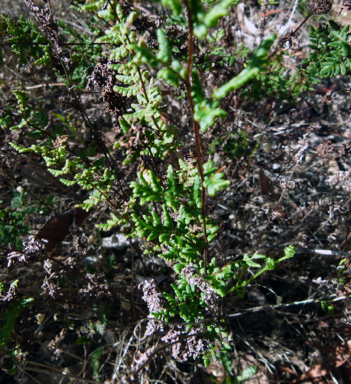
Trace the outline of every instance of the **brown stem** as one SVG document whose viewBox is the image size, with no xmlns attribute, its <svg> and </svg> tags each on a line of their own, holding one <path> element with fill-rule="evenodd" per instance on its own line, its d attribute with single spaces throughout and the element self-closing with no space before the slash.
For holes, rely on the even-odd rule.
<svg viewBox="0 0 351 384">
<path fill-rule="evenodd" d="M 312 12 L 311 10 L 309 14 L 302 23 L 295 29 L 294 33 L 295 35 L 298 31 L 307 21 L 313 14 L 313 10 Z"/>
<path fill-rule="evenodd" d="M 188 18 L 189 38 L 188 56 L 187 67 L 187 74 L 185 83 L 187 95 L 192 113 L 193 123 L 193 128 L 195 136 L 196 153 L 198 170 L 200 175 L 201 180 L 201 184 L 202 218 L 202 226 L 203 224 L 205 242 L 204 257 L 205 275 L 207 275 L 208 251 L 208 241 L 206 227 L 206 191 L 204 185 L 204 177 L 202 159 L 201 141 L 199 129 L 199 124 L 194 118 L 195 111 L 194 107 L 194 103 L 193 99 L 191 95 L 191 76 L 192 58 L 194 46 L 194 36 L 192 16 L 190 8 L 189 0 L 184 0 L 185 5 Z"/>
<path fill-rule="evenodd" d="M 108 0 L 108 2 L 115 17 L 118 22 L 120 23 L 120 20 L 117 14 L 116 10 L 113 6 L 110 0 Z"/>
<path fill-rule="evenodd" d="M 146 89 L 144 82 L 142 78 L 142 73 L 141 75 L 140 67 L 138 67 L 138 72 L 141 84 L 142 84 L 143 92 L 146 99 L 147 103 L 149 103 L 149 100 Z"/>
<path fill-rule="evenodd" d="M 153 155 L 150 147 L 148 147 L 150 146 L 146 144 L 146 146 L 148 150 L 154 166 L 155 168 L 156 173 L 159 178 L 161 178 L 160 173 L 159 173 L 157 165 L 155 159 Z"/>
</svg>

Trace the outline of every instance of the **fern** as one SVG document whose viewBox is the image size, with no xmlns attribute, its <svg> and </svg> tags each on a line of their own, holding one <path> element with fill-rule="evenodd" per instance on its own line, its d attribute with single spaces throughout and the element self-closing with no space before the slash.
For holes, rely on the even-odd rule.
<svg viewBox="0 0 351 384">
<path fill-rule="evenodd" d="M 52 60 L 60 61 L 64 70 L 60 76 L 69 88 L 69 93 L 83 123 L 77 127 L 71 121 L 71 116 L 45 112 L 42 105 L 31 99 L 27 92 L 20 90 L 14 92 L 17 103 L 3 111 L 0 121 L 2 128 L 21 131 L 32 141 L 26 146 L 12 143 L 13 148 L 22 153 L 33 152 L 42 158 L 49 172 L 60 179 L 65 188 L 79 187 L 86 195 L 78 205 L 88 210 L 104 203 L 111 209 L 111 219 L 98 226 L 106 231 L 118 226 L 129 237 L 145 239 L 144 253 L 152 252 L 166 261 L 175 271 L 174 295 L 164 295 L 168 305 L 153 316 L 165 321 L 179 315 L 187 325 L 188 332 L 192 329 L 204 332 L 208 338 L 222 345 L 222 330 L 218 325 L 217 301 L 234 290 L 240 295 L 244 287 L 255 277 L 276 266 L 276 261 L 259 255 L 245 256 L 242 260 L 219 269 L 214 258 L 209 257 L 209 245 L 215 238 L 220 226 L 207 214 L 207 196 L 214 196 L 230 184 L 212 160 L 202 160 L 201 135 L 227 115 L 220 101 L 238 88 L 255 86 L 261 76 L 260 86 L 270 87 L 281 82 L 281 67 L 268 68 L 271 62 L 270 51 L 276 37 L 271 35 L 254 51 L 242 71 L 210 94 L 203 87 L 201 70 L 210 68 L 216 54 L 208 55 L 207 62 L 197 62 L 193 56 L 188 57 L 195 43 L 195 35 L 200 42 L 219 43 L 221 34 L 215 37 L 210 32 L 238 1 L 224 0 L 215 5 L 205 5 L 199 1 L 161 0 L 162 5 L 172 11 L 171 22 L 178 20 L 194 33 L 189 33 L 188 50 L 181 52 L 181 43 L 172 37 L 167 27 L 155 28 L 156 44 L 148 46 L 135 26 L 140 15 L 131 8 L 116 1 L 90 0 L 83 4 L 75 3 L 74 8 L 83 12 L 91 12 L 96 20 L 104 20 L 101 27 L 89 27 L 95 36 L 79 32 L 62 21 L 56 23 L 66 37 L 70 52 L 69 66 L 57 53 L 58 42 L 49 41 L 34 25 L 21 19 L 16 24 L 4 16 L 2 27 L 12 37 L 8 40 L 22 67 L 31 61 L 52 66 Z M 176 152 L 184 145 L 177 138 L 179 134 L 175 125 L 165 123 L 162 108 L 163 99 L 159 84 L 175 87 L 181 98 L 186 98 L 190 108 L 190 118 L 195 139 L 196 162 L 186 161 Z M 90 115 L 86 113 L 75 89 L 94 81 L 94 74 L 97 89 L 103 88 L 105 79 L 101 73 L 108 74 L 109 88 L 101 93 L 111 95 L 118 110 L 113 117 L 117 134 L 110 148 L 105 144 L 98 121 L 92 121 Z M 111 159 L 113 148 L 123 154 L 123 166 L 139 162 L 137 179 L 128 179 L 129 190 L 122 183 Z M 16 318 L 20 310 L 27 302 L 19 302 L 8 309 L 9 319 L 1 336 L 4 344 L 8 341 Z M 342 54 L 349 54 L 344 43 L 349 37 L 347 30 L 335 31 L 330 34 L 327 46 L 334 50 L 337 44 L 343 47 Z M 42 42 L 33 49 L 18 46 L 19 39 Z M 241 279 L 243 270 L 259 268 L 255 276 L 246 281 Z M 323 45 L 319 40 L 327 36 L 316 32 L 315 42 L 316 50 Z M 328 74 L 337 72 L 334 61 L 325 57 L 329 64 Z M 270 71 L 277 72 L 277 81 L 263 79 Z M 231 66 L 236 56 L 225 58 L 222 53 L 221 60 Z M 238 278 L 232 290 L 227 288 L 227 282 L 234 277 Z M 237 50 L 245 60 L 249 55 L 244 46 Z M 207 326 L 203 325 L 204 317 L 210 313 L 212 317 Z M 294 254 L 291 248 L 279 262 Z M 90 134 L 89 138 L 81 138 L 84 130 Z M 325 67 L 319 63 L 322 73 L 327 73 Z M 261 259 L 266 263 L 263 268 L 257 259 Z M 99 66 L 103 66 L 103 72 L 95 72 Z M 340 64 L 339 73 L 346 70 Z M 126 108 L 117 104 L 128 103 Z"/>
<path fill-rule="evenodd" d="M 27 305 L 35 300 L 32 298 L 25 298 L 11 302 L 9 306 L 4 314 L 0 316 L 0 322 L 3 323 L 0 330 L 0 348 L 4 348 L 9 340 L 11 339 L 11 335 L 14 329 L 15 321 L 19 314 Z"/>
</svg>

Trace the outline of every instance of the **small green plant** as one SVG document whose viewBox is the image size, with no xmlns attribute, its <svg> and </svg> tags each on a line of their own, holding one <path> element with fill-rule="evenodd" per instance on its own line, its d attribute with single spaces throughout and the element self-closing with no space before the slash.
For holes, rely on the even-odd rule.
<svg viewBox="0 0 351 384">
<path fill-rule="evenodd" d="M 30 229 L 27 222 L 28 218 L 36 211 L 35 207 L 26 206 L 27 192 L 18 191 L 14 191 L 14 198 L 12 199 L 11 206 L 0 209 L 0 246 L 7 247 L 10 243 L 12 248 L 17 250 L 22 249 L 22 236 L 27 235 Z"/>
<path fill-rule="evenodd" d="M 7 346 L 7 342 L 11 339 L 11 335 L 14 329 L 16 319 L 21 311 L 30 303 L 35 300 L 32 298 L 24 298 L 16 300 L 12 300 L 15 298 L 16 294 L 15 292 L 18 284 L 18 280 L 16 280 L 11 283 L 8 293 L 5 296 L 6 300 L 11 301 L 6 310 L 0 317 L 0 322 L 1 326 L 0 333 L 0 348 L 4 348 Z M 4 289 L 3 285 L 0 281 L 0 291 L 1 299 L 5 298 L 3 293 Z"/>
<path fill-rule="evenodd" d="M 280 56 L 271 55 L 267 69 L 261 72 L 243 92 L 243 96 L 249 97 L 253 97 L 257 100 L 261 99 L 263 94 L 276 97 L 282 100 L 288 100 L 293 103 L 302 93 L 310 90 L 323 79 L 330 78 L 339 74 L 344 75 L 350 71 L 351 67 L 351 50 L 348 42 L 351 35 L 349 31 L 350 27 L 349 24 L 343 28 L 333 20 L 329 20 L 329 24 L 322 24 L 316 28 L 310 24 L 310 49 L 308 53 L 308 57 L 302 60 L 299 66 L 295 71 L 287 70 L 284 64 L 284 59 L 290 54 L 284 50 Z M 292 41 L 296 42 L 296 38 L 293 32 L 284 37 L 287 44 L 293 44 Z"/>
<path fill-rule="evenodd" d="M 213 140 L 211 144 L 209 154 L 213 155 L 218 147 L 222 147 L 224 152 L 228 157 L 230 159 L 239 159 L 243 156 L 247 154 L 248 152 L 249 141 L 247 135 L 241 130 L 237 133 L 230 133 L 224 137 L 220 137 Z"/>
<path fill-rule="evenodd" d="M 22 249 L 22 242 L 31 229 L 29 223 L 30 219 L 34 214 L 41 215 L 45 215 L 50 208 L 52 203 L 55 202 L 56 198 L 48 196 L 44 199 L 33 201 L 29 204 L 29 197 L 28 192 L 24 191 L 23 187 L 20 186 L 13 192 L 14 196 L 11 201 L 11 205 L 2 209 L 0 200 L 0 247 L 6 247 L 11 246 L 11 249 L 19 250 Z"/>
<path fill-rule="evenodd" d="M 92 0 L 74 3 L 75 10 L 91 13 L 90 34 L 79 32 L 62 21 L 55 22 L 49 7 L 41 14 L 32 1 L 27 1 L 40 27 L 22 18 L 15 22 L 3 14 L 0 21 L 0 29 L 18 60 L 18 70 L 30 65 L 48 67 L 68 86 L 69 106 L 64 112 L 35 99 L 24 87 L 14 90 L 14 102 L 3 109 L 0 124 L 5 131 L 19 132 L 25 140 L 10 143 L 21 154 L 39 156 L 48 171 L 60 180 L 67 190 L 81 190 L 84 198 L 76 204 L 88 211 L 104 203 L 110 211 L 110 219 L 96 226 L 105 231 L 117 228 L 128 237 L 141 239 L 144 254 L 156 255 L 164 260 L 174 273 L 173 283 L 167 292 L 161 292 L 154 283 L 143 283 L 142 288 L 150 312 L 148 336 L 168 325 L 161 340 L 172 347 L 173 357 L 183 361 L 203 358 L 207 366 L 212 360 L 220 360 L 231 374 L 229 335 L 225 331 L 224 314 L 219 312 L 219 301 L 234 292 L 244 298 L 244 288 L 264 272 L 271 271 L 280 263 L 294 256 L 293 246 L 286 248 L 284 256 L 276 260 L 256 253 L 219 267 L 216 259 L 212 254 L 215 240 L 221 225 L 212 218 L 208 202 L 231 184 L 212 156 L 219 147 L 230 160 L 248 156 L 249 141 L 246 132 L 229 133 L 207 143 L 210 149 L 208 157 L 203 137 L 226 118 L 229 112 L 225 102 L 235 94 L 261 101 L 264 96 L 295 102 L 297 97 L 325 78 L 347 73 L 351 67 L 350 35 L 348 26 L 342 29 L 334 21 L 327 26 L 310 29 L 311 51 L 296 72 L 287 72 L 283 62 L 282 40 L 273 35 L 266 37 L 259 46 L 252 50 L 242 45 L 229 53 L 220 45 L 226 30 L 217 28 L 219 21 L 227 16 L 239 2 L 235 0 L 214 2 L 162 0 L 161 5 L 170 16 L 164 23 L 149 19 L 129 5 L 114 1 Z M 12 245 L 19 250 L 21 246 L 20 237 L 30 231 L 24 220 L 35 211 L 24 205 L 25 194 L 16 194 L 12 206 L 1 210 L 0 238 L 2 246 Z M 184 113 L 191 139 L 188 143 L 182 137 L 180 128 L 164 114 L 165 95 L 172 94 L 185 104 Z M 238 58 L 243 69 L 217 86 L 206 88 L 204 73 L 210 72 L 217 66 L 231 67 Z M 101 93 L 108 122 L 94 116 L 77 92 L 86 86 L 90 91 Z M 8 341 L 18 314 L 30 301 L 13 301 L 1 319 L 4 325 L 1 335 L 3 346 Z M 96 349 L 91 358 L 94 375 L 98 375 L 101 349 Z M 247 379 L 254 371 L 250 370 L 227 382 L 238 383 Z M 113 125 L 115 134 L 111 143 L 104 135 Z M 184 35 L 174 29 L 178 25 L 187 29 Z M 113 272 L 113 259 L 109 260 L 107 268 Z M 139 373 L 144 367 L 134 366 L 134 372 Z"/>
</svg>

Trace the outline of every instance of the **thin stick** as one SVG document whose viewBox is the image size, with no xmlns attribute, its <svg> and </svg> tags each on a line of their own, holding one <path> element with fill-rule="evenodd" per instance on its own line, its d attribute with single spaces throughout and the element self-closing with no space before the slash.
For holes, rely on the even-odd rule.
<svg viewBox="0 0 351 384">
<path fill-rule="evenodd" d="M 317 303 L 322 303 L 320 302 L 326 301 L 330 303 L 337 302 L 342 300 L 346 300 L 351 297 L 351 295 L 347 295 L 330 300 L 330 297 L 329 297 L 322 299 L 317 300 L 315 299 L 310 299 L 299 301 L 282 304 L 270 305 L 269 304 L 256 307 L 245 310 L 242 312 L 226 315 L 228 317 L 238 317 L 244 315 L 248 313 L 258 312 L 265 309 L 273 309 L 301 305 Z"/>
<path fill-rule="evenodd" d="M 112 378 L 112 380 L 116 380 L 117 379 L 117 375 L 121 364 L 128 351 L 134 336 L 132 335 L 129 340 L 127 345 L 122 356 L 120 358 L 117 366 Z"/>
</svg>

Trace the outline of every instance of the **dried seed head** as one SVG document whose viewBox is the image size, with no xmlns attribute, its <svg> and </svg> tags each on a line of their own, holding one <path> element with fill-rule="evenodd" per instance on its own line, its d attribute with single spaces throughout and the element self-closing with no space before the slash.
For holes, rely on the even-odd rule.
<svg viewBox="0 0 351 384">
<path fill-rule="evenodd" d="M 149 282 L 146 280 L 142 283 L 139 285 L 139 289 L 143 288 L 143 299 L 147 304 L 150 313 L 155 313 L 166 309 L 166 300 L 160 291 L 155 280 L 153 279 Z"/>
<path fill-rule="evenodd" d="M 88 244 L 88 239 L 83 233 L 82 235 L 76 238 L 75 238 L 74 242 L 74 246 L 78 252 L 86 253 L 86 249 Z"/>
<path fill-rule="evenodd" d="M 333 3 L 333 1 L 331 0 L 318 0 L 316 1 L 310 0 L 310 4 L 311 10 L 313 13 L 314 14 L 326 14 L 331 10 Z"/>
</svg>

